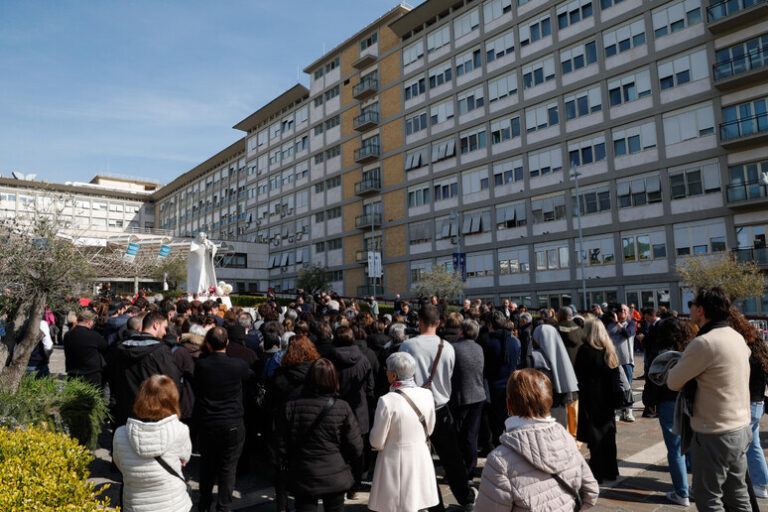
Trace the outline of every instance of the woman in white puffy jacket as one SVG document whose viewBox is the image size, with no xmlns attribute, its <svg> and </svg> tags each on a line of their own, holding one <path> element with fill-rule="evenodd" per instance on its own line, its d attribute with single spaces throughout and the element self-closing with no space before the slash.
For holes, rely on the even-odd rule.
<svg viewBox="0 0 768 512">
<path fill-rule="evenodd" d="M 173 380 L 163 375 L 155 375 L 142 382 L 134 407 L 134 412 L 139 419 L 129 418 L 126 425 L 116 429 L 113 444 L 113 459 L 123 476 L 123 510 L 127 512 L 188 512 L 193 507 L 181 469 L 191 457 L 191 444 L 188 427 L 179 420 L 179 393 Z M 156 458 L 165 462 L 166 469 Z"/>
</svg>

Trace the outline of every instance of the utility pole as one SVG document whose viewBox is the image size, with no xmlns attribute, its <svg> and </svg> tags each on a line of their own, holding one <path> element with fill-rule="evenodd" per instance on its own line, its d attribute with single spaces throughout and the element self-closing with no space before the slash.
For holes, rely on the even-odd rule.
<svg viewBox="0 0 768 512">
<path fill-rule="evenodd" d="M 582 304 L 584 310 L 588 310 L 586 286 L 586 281 L 584 269 L 584 261 L 587 255 L 584 245 L 581 217 L 581 198 L 579 192 L 579 183 L 578 179 L 579 175 L 578 171 L 574 170 L 573 174 L 575 187 L 576 201 L 576 211 L 580 249 L 578 253 L 580 261 L 581 270 L 582 296 Z"/>
</svg>

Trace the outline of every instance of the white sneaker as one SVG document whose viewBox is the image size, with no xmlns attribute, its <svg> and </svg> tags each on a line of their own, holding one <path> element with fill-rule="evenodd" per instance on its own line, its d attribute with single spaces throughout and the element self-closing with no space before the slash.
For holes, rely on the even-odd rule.
<svg viewBox="0 0 768 512">
<path fill-rule="evenodd" d="M 759 498 L 764 499 L 768 499 L 768 489 L 764 486 L 755 485 L 753 488 L 756 497 Z"/>
<path fill-rule="evenodd" d="M 635 422 L 635 419 L 631 410 L 626 408 L 622 414 L 622 420 L 626 422 Z"/>
<path fill-rule="evenodd" d="M 689 498 L 680 496 L 674 491 L 670 491 L 666 493 L 666 498 L 670 501 L 678 505 L 684 506 L 686 507 L 690 506 Z"/>
</svg>

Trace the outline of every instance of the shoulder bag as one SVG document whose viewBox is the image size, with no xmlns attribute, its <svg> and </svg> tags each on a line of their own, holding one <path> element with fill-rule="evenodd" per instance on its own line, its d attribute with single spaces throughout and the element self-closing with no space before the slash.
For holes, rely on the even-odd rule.
<svg viewBox="0 0 768 512">
<path fill-rule="evenodd" d="M 183 475 L 176 472 L 160 455 L 154 458 L 160 465 L 164 469 L 170 474 L 178 478 L 184 482 L 186 486 L 187 492 L 189 494 L 192 492 L 188 483 Z"/>
<path fill-rule="evenodd" d="M 423 428 L 425 435 L 427 444 L 430 445 L 430 439 L 428 427 L 425 418 L 423 414 L 409 396 L 400 389 L 396 389 L 395 392 L 404 398 L 417 415 L 420 422 Z"/>
<path fill-rule="evenodd" d="M 439 363 L 444 346 L 444 341 L 441 337 L 436 357 L 433 363 L 430 375 L 427 381 L 422 387 L 426 389 L 431 389 L 432 383 L 437 370 L 438 363 Z"/>
<path fill-rule="evenodd" d="M 556 473 L 552 473 L 551 477 L 556 480 L 560 487 L 564 490 L 569 494 L 574 497 L 575 501 L 575 505 L 574 510 L 576 512 L 580 511 L 583 506 L 583 500 L 580 494 L 573 488 L 569 485 Z"/>
</svg>

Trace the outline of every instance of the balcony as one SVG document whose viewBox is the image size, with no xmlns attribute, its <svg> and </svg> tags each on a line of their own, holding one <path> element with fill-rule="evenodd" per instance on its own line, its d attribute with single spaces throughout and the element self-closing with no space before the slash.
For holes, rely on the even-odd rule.
<svg viewBox="0 0 768 512">
<path fill-rule="evenodd" d="M 713 66 L 713 74 L 716 87 L 721 90 L 727 90 L 735 88 L 741 85 L 751 85 L 758 83 L 765 82 L 768 78 L 768 48 L 762 48 L 756 52 L 738 57 L 725 62 L 718 63 Z"/>
<path fill-rule="evenodd" d="M 360 56 L 357 60 L 352 63 L 352 66 L 358 69 L 363 69 L 369 66 L 375 62 L 379 58 L 376 54 L 369 52 Z"/>
<path fill-rule="evenodd" d="M 354 118 L 353 123 L 353 127 L 356 131 L 363 132 L 378 126 L 379 122 L 379 113 L 374 111 L 366 112 Z"/>
<path fill-rule="evenodd" d="M 377 144 L 368 144 L 362 146 L 358 149 L 354 151 L 354 159 L 356 163 L 364 163 L 370 161 L 376 160 L 380 155 L 380 146 Z"/>
<path fill-rule="evenodd" d="M 371 78 L 365 78 L 359 83 L 353 87 L 353 97 L 357 100 L 361 100 L 371 96 L 375 94 L 378 90 L 378 80 Z"/>
<path fill-rule="evenodd" d="M 724 148 L 729 149 L 749 146 L 757 144 L 768 140 L 768 113 L 760 113 L 752 116 L 719 124 L 720 132 L 721 144 Z"/>
<path fill-rule="evenodd" d="M 358 229 L 369 229 L 373 227 L 380 226 L 382 222 L 382 214 L 378 212 L 374 212 L 355 217 L 355 227 Z"/>
<path fill-rule="evenodd" d="M 727 186 L 727 200 L 731 208 L 747 209 L 763 207 L 768 203 L 768 184 L 756 181 L 743 184 L 731 184 Z"/>
<path fill-rule="evenodd" d="M 381 183 L 380 179 L 376 178 L 372 178 L 370 179 L 366 179 L 362 181 L 355 184 L 355 194 L 359 196 L 364 196 L 380 192 L 381 187 Z"/>
<path fill-rule="evenodd" d="M 743 25 L 751 25 L 768 15 L 768 0 L 724 0 L 712 4 L 707 9 L 707 20 L 709 29 L 713 34 L 722 33 Z"/>
<path fill-rule="evenodd" d="M 742 262 L 756 262 L 759 266 L 764 266 L 768 265 L 768 248 L 764 247 L 759 248 L 744 248 L 734 249 L 733 251 L 736 255 L 737 259 Z"/>
</svg>

